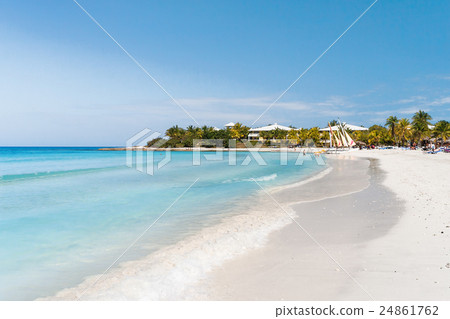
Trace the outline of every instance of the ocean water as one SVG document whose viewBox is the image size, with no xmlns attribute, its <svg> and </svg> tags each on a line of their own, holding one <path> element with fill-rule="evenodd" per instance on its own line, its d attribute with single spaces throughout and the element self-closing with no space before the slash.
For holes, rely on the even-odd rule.
<svg viewBox="0 0 450 319">
<path fill-rule="evenodd" d="M 64 288 L 76 286 L 88 276 L 102 273 L 129 245 L 153 223 L 158 220 L 133 247 L 121 258 L 120 262 L 136 260 L 169 246 L 210 226 L 221 222 L 224 217 L 246 213 L 242 204 L 251 202 L 260 189 L 253 179 L 265 188 L 277 187 L 302 180 L 312 176 L 325 168 L 313 160 L 305 160 L 302 165 L 295 165 L 298 154 L 288 153 L 287 165 L 280 165 L 280 153 L 259 153 L 266 165 L 259 165 L 255 159 L 246 152 L 236 152 L 236 165 L 229 165 L 229 154 L 225 152 L 222 159 L 212 160 L 204 159 L 212 153 L 200 153 L 201 165 L 193 165 L 193 152 L 172 152 L 170 161 L 158 170 L 157 166 L 166 156 L 164 152 L 154 152 L 154 174 L 150 175 L 126 166 L 126 151 L 99 151 L 95 148 L 0 148 L 0 300 L 26 300 L 53 295 Z"/>
</svg>

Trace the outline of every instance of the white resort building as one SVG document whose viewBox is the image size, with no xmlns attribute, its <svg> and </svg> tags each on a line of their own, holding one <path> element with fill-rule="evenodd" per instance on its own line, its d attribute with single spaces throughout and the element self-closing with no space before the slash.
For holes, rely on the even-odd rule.
<svg viewBox="0 0 450 319">
<path fill-rule="evenodd" d="M 261 140 L 262 142 L 263 138 L 261 136 L 260 138 L 260 133 L 265 131 L 269 131 L 277 129 L 288 131 L 293 129 L 293 128 L 277 124 L 277 123 L 266 126 L 254 128 L 251 128 L 249 131 L 248 140 Z"/>
<path fill-rule="evenodd" d="M 223 126 L 227 129 L 231 129 L 235 124 L 236 123 L 230 122 L 224 125 L 226 126 Z"/>
</svg>

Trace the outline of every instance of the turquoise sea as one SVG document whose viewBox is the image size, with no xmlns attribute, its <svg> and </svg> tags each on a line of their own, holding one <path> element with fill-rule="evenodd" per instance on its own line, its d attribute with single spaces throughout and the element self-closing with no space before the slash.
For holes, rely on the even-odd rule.
<svg viewBox="0 0 450 319">
<path fill-rule="evenodd" d="M 165 214 L 123 257 L 120 261 L 135 260 L 176 242 L 232 214 L 246 214 L 240 207 L 241 203 L 251 200 L 260 189 L 253 179 L 266 188 L 288 184 L 311 176 L 325 168 L 318 165 L 315 160 L 305 160 L 302 165 L 295 165 L 298 154 L 289 152 L 287 165 L 280 165 L 280 153 L 260 153 L 266 165 L 260 165 L 246 152 L 236 152 L 236 165 L 229 165 L 228 152 L 223 153 L 223 159 L 207 161 L 201 153 L 201 165 L 193 165 L 193 152 L 172 152 L 169 163 L 157 170 L 157 164 L 167 156 L 164 152 L 154 152 L 155 171 L 152 176 L 126 166 L 126 151 L 100 151 L 96 148 L 26 148 L 2 147 L 0 151 L 0 300 L 27 300 L 53 295 L 61 289 L 77 285 L 87 276 L 101 273 L 150 225 L 166 210 Z M 185 193 L 174 205 L 173 203 L 184 191 Z M 198 178 L 196 182 L 186 193 L 186 189 Z"/>
</svg>

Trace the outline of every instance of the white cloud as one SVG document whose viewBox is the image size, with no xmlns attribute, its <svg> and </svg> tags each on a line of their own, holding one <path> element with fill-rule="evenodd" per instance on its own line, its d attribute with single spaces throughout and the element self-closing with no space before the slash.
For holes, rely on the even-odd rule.
<svg viewBox="0 0 450 319">
<path fill-rule="evenodd" d="M 428 104 L 428 105 L 433 106 L 438 106 L 443 105 L 450 104 L 450 97 L 443 97 L 445 98 L 440 98 L 433 101 Z"/>
<path fill-rule="evenodd" d="M 404 114 L 412 114 L 418 112 L 419 108 L 417 107 L 409 107 L 411 108 L 407 108 L 396 110 L 395 113 Z M 422 109 L 423 111 L 427 112 L 430 110 L 428 109 Z"/>
<path fill-rule="evenodd" d="M 413 97 L 403 99 L 393 102 L 393 104 L 405 104 L 414 103 L 426 100 L 426 97 L 422 96 L 411 96 Z"/>
<path fill-rule="evenodd" d="M 209 109 L 218 107 L 222 108 L 224 107 L 233 108 L 252 107 L 261 109 L 261 111 L 268 107 L 275 99 L 271 97 L 259 97 L 237 98 L 227 98 L 205 97 L 206 98 L 184 99 L 180 99 L 178 100 L 181 104 L 191 108 L 194 110 L 200 110 L 205 108 Z M 301 101 L 292 101 L 288 102 L 278 102 L 271 107 L 274 108 L 280 108 L 292 110 L 307 110 L 312 108 L 312 104 Z"/>
<path fill-rule="evenodd" d="M 436 77 L 439 79 L 446 80 L 450 80 L 450 76 L 448 75 L 441 75 Z"/>
</svg>

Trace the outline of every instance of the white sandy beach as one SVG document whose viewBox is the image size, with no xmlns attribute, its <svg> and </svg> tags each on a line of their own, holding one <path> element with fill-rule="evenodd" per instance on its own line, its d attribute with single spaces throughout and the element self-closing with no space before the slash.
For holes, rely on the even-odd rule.
<svg viewBox="0 0 450 319">
<path fill-rule="evenodd" d="M 350 159 L 361 158 L 373 158 L 378 160 L 372 167 L 370 188 L 353 185 L 358 191 L 348 195 L 336 196 L 327 191 L 328 199 L 291 206 L 297 213 L 297 222 L 271 234 L 265 247 L 228 262 L 212 273 L 209 283 L 210 299 L 231 300 L 448 300 L 450 296 L 450 214 L 448 210 L 450 199 L 450 156 L 443 154 L 428 155 L 418 151 L 384 150 L 350 152 L 342 157 Z M 344 177 L 351 185 L 355 179 Z M 343 185 L 337 183 L 334 189 L 342 189 Z M 358 168 L 354 165 L 352 171 L 358 173 Z M 376 172 L 378 164 L 383 172 Z M 309 183 L 310 188 L 318 187 Z"/>
<path fill-rule="evenodd" d="M 416 151 L 383 150 L 356 152 L 355 155 L 361 157 L 368 156 L 379 159 L 381 168 L 387 172 L 386 177 L 383 183 L 397 195 L 404 203 L 404 211 L 399 221 L 390 231 L 387 235 L 370 242 L 361 257 L 368 271 L 357 274 L 358 281 L 371 292 L 376 299 L 383 300 L 450 300 L 450 200 L 450 155 L 441 153 L 432 155 Z M 352 299 L 358 296 L 356 291 L 352 290 L 347 293 L 344 298 Z"/>
<path fill-rule="evenodd" d="M 240 214 L 225 220 L 217 226 L 207 228 L 201 233 L 153 254 L 142 260 L 127 262 L 109 272 L 97 282 L 98 276 L 92 276 L 76 287 L 63 290 L 49 299 L 66 300 L 205 300 L 448 300 L 450 296 L 450 215 L 448 209 L 450 195 L 449 180 L 450 156 L 446 154 L 428 155 L 418 151 L 375 150 L 350 152 L 345 155 L 328 155 L 331 167 L 306 181 L 261 193 L 258 204 L 248 203 L 245 214 Z"/>
</svg>

